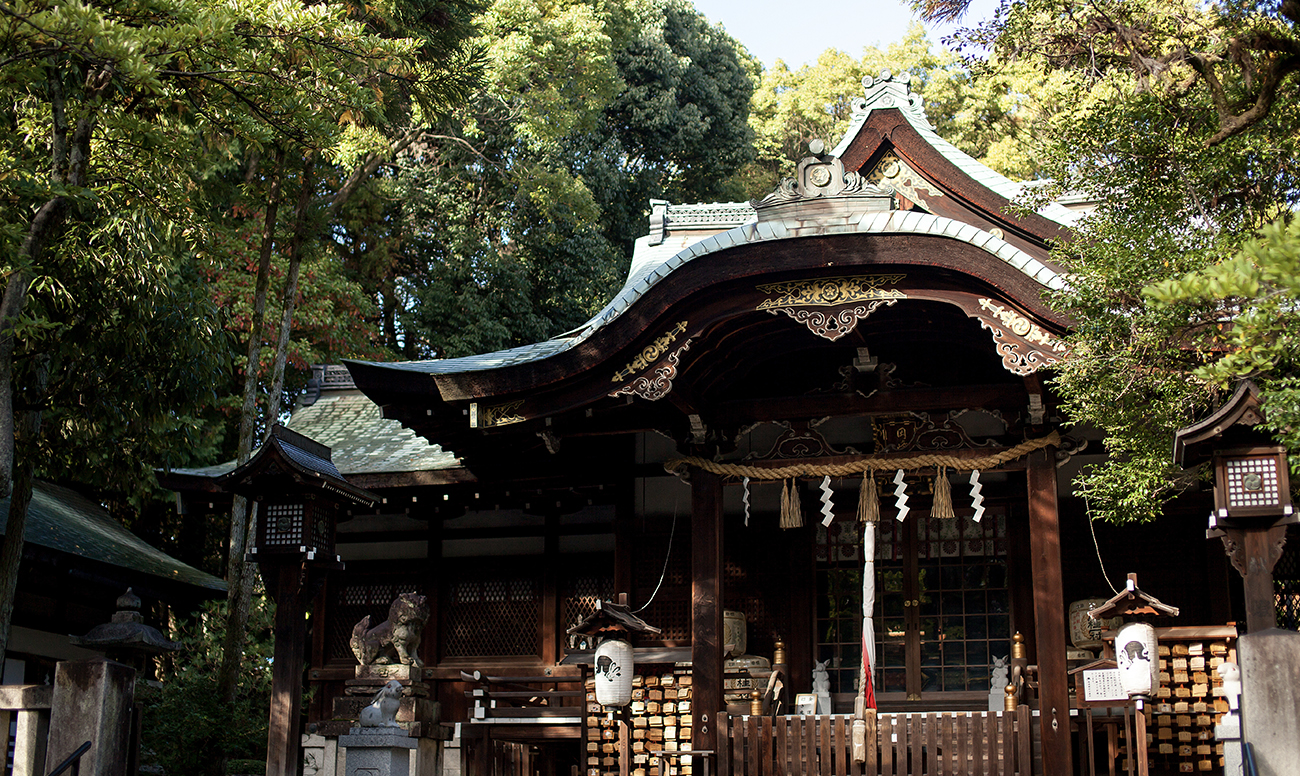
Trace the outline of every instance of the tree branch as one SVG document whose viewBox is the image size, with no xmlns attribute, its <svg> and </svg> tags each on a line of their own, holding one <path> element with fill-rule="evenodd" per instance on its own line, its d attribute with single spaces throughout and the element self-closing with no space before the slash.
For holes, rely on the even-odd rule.
<svg viewBox="0 0 1300 776">
<path fill-rule="evenodd" d="M 1213 147 L 1242 132 L 1262 120 L 1268 113 L 1276 99 L 1277 91 L 1281 83 L 1286 77 L 1300 68 L 1300 56 L 1291 55 L 1272 59 L 1264 74 L 1255 102 L 1249 109 L 1239 114 L 1233 114 L 1230 110 L 1226 113 L 1216 104 L 1216 109 L 1219 113 L 1219 130 L 1205 142 L 1205 147 Z"/>
</svg>

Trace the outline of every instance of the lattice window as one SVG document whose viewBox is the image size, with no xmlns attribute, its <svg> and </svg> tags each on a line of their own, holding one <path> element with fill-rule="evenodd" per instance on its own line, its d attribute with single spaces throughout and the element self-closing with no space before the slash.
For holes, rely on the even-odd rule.
<svg viewBox="0 0 1300 776">
<path fill-rule="evenodd" d="M 1278 627 L 1300 632 L 1300 525 L 1293 525 L 1288 527 L 1288 540 L 1273 572 L 1276 598 Z"/>
<path fill-rule="evenodd" d="M 332 550 L 332 544 L 330 540 L 330 527 L 332 515 L 325 511 L 328 508 L 318 504 L 313 508 L 317 510 L 312 526 L 312 534 L 311 538 L 313 547 L 318 551 Z"/>
<path fill-rule="evenodd" d="M 374 627 L 388 618 L 388 611 L 393 601 L 402 593 L 422 591 L 413 574 L 395 578 L 387 577 L 381 580 L 359 576 L 349 577 L 344 573 L 333 588 L 331 597 L 335 600 L 327 626 L 326 645 L 326 659 L 354 659 L 349 644 L 353 628 L 365 616 L 370 615 L 370 627 Z"/>
<path fill-rule="evenodd" d="M 664 599 L 662 591 L 645 611 L 638 614 L 643 620 L 660 628 L 664 633 L 658 638 L 663 642 L 675 642 L 680 645 L 689 644 L 691 639 L 691 618 L 690 601 L 686 599 Z M 646 638 L 644 642 L 654 644 L 653 640 Z"/>
<path fill-rule="evenodd" d="M 691 636 L 691 618 L 690 603 L 691 585 L 689 536 L 682 535 L 689 528 L 679 521 L 669 553 L 669 533 L 637 535 L 634 539 L 637 550 L 634 554 L 633 587 L 633 600 L 638 603 L 654 599 L 639 616 L 664 631 L 657 643 L 672 642 L 680 644 L 689 643 Z M 637 643 L 656 643 L 649 638 Z"/>
<path fill-rule="evenodd" d="M 992 504 L 980 524 L 966 516 L 947 520 L 914 515 L 905 522 L 886 519 L 877 524 L 875 625 L 878 664 L 874 667 L 878 691 L 918 693 L 985 690 L 990 680 L 990 661 L 1009 654 L 1010 601 L 1006 572 L 1007 521 L 1004 510 Z M 817 527 L 817 659 L 827 661 L 833 692 L 855 692 L 861 660 L 862 525 L 852 521 L 837 521 L 828 528 Z"/>
<path fill-rule="evenodd" d="M 304 517 L 304 504 L 274 504 L 266 507 L 265 533 L 265 546 L 300 546 L 302 538 L 302 529 Z"/>
<path fill-rule="evenodd" d="M 507 568 L 496 566 L 490 570 L 494 576 L 488 577 L 485 570 L 479 570 L 476 576 L 467 578 L 463 572 L 458 579 L 450 580 L 443 586 L 446 592 L 442 615 L 443 657 L 530 656 L 538 655 L 539 639 L 538 631 L 541 603 L 541 585 L 538 573 L 516 570 L 517 576 L 510 577 Z"/>
<path fill-rule="evenodd" d="M 591 575 L 572 577 L 564 583 L 562 606 L 562 621 L 561 626 L 567 649 L 580 649 L 577 640 L 581 637 L 567 635 L 567 630 L 595 611 L 598 601 L 611 600 L 614 594 L 614 581 L 611 575 Z"/>
</svg>

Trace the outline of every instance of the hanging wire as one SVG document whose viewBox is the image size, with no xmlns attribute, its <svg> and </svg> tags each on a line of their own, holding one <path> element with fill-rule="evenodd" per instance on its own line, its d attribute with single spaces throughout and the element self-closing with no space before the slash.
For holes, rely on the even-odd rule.
<svg viewBox="0 0 1300 776">
<path fill-rule="evenodd" d="M 670 558 L 678 515 L 679 501 L 675 495 L 674 502 L 673 522 L 671 526 L 667 549 L 665 554 L 665 558 L 660 578 L 653 593 L 644 605 L 632 613 L 639 613 L 649 607 L 657 595 L 666 577 L 666 573 Z"/>
<path fill-rule="evenodd" d="M 1100 569 L 1107 584 L 1115 595 L 1119 592 L 1111 582 L 1102 558 L 1098 541 L 1095 533 L 1094 520 L 1087 495 L 1084 495 L 1085 507 L 1085 512 L 1088 519 L 1090 529 Z"/>
</svg>

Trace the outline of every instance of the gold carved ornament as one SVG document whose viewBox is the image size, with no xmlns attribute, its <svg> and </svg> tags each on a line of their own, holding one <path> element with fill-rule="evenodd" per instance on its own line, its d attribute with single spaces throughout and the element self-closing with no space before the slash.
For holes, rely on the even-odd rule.
<svg viewBox="0 0 1300 776">
<path fill-rule="evenodd" d="M 652 369 L 650 373 L 636 378 L 621 388 L 608 394 L 610 398 L 626 395 L 637 395 L 649 401 L 656 401 L 668 395 L 672 388 L 672 381 L 676 378 L 680 355 L 689 348 L 692 339 L 687 339 L 679 348 L 668 355 L 664 362 Z"/>
<path fill-rule="evenodd" d="M 756 286 L 757 291 L 776 297 L 762 302 L 755 309 L 762 310 L 796 306 L 835 306 L 863 302 L 907 298 L 904 293 L 895 289 L 887 288 L 903 280 L 905 274 L 877 274 L 869 275 L 833 277 L 779 282 Z"/>
<path fill-rule="evenodd" d="M 677 337 L 685 332 L 689 322 L 684 320 L 672 327 L 648 346 L 623 368 L 614 373 L 610 382 L 622 382 L 635 375 L 640 373 L 664 355 Z"/>
<path fill-rule="evenodd" d="M 833 342 L 851 332 L 859 321 L 867 317 L 881 307 L 894 304 L 907 296 L 903 292 L 885 287 L 896 284 L 904 278 L 903 274 L 847 276 L 790 281 L 756 286 L 759 292 L 776 296 L 760 303 L 756 309 L 765 310 L 773 314 L 783 313 L 807 327 L 813 334 Z M 831 307 L 846 306 L 838 312 L 804 308 Z"/>
<path fill-rule="evenodd" d="M 989 329 L 993 336 L 997 353 L 1001 356 L 1004 368 L 1015 374 L 1027 375 L 1042 367 L 1058 362 L 1061 356 L 1068 352 L 1068 347 L 1058 338 L 1053 336 L 1023 315 L 1008 306 L 998 304 L 987 298 L 980 298 L 979 306 L 989 314 L 991 319 L 979 315 L 978 319 L 983 327 Z M 1007 337 L 1008 332 L 1022 342 L 1013 341 Z M 1040 346 L 1042 350 L 1034 349 L 1034 345 Z"/>
<path fill-rule="evenodd" d="M 477 412 L 477 423 L 471 423 L 471 427 L 486 428 L 502 426 L 522 422 L 527 419 L 519 411 L 524 403 L 524 399 L 520 399 L 498 405 L 478 409 L 471 404 L 471 413 Z"/>
</svg>

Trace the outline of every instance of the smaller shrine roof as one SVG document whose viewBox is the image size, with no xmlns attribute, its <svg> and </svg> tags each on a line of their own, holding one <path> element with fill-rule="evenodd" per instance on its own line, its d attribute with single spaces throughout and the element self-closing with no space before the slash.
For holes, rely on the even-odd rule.
<svg viewBox="0 0 1300 776">
<path fill-rule="evenodd" d="M 230 491 L 247 494 L 263 492 L 267 478 L 276 478 L 278 482 L 287 474 L 291 480 L 315 490 L 325 490 L 357 503 L 371 505 L 381 500 L 378 496 L 347 482 L 332 462 L 330 448 L 297 432 L 277 424 L 264 444 L 245 464 L 219 477 L 217 484 Z"/>
<path fill-rule="evenodd" d="M 1230 399 L 1207 417 L 1176 432 L 1174 442 L 1173 461 L 1186 469 L 1210 458 L 1215 448 L 1251 443 L 1270 442 L 1268 435 L 1254 430 L 1255 426 L 1263 424 L 1264 418 L 1259 388 L 1253 381 L 1247 380 L 1241 382 Z"/>
<path fill-rule="evenodd" d="M 340 366 L 316 366 L 317 380 L 326 388 L 317 395 L 309 394 L 286 424 L 288 428 L 332 448 L 332 466 L 345 479 L 368 475 L 397 474 L 455 469 L 461 466 L 456 455 L 422 438 L 396 421 L 383 418 L 381 409 L 355 387 L 347 370 Z M 173 474 L 214 479 L 231 471 L 237 466 L 233 460 L 214 465 L 171 470 Z"/>
<path fill-rule="evenodd" d="M 597 601 L 597 609 L 574 626 L 568 629 L 567 634 L 593 634 L 605 631 L 622 629 L 635 633 L 649 633 L 658 634 L 662 633 L 661 629 L 650 625 L 631 612 L 630 605 L 608 601 Z"/>
<path fill-rule="evenodd" d="M 28 511 L 24 534 L 25 542 L 87 559 L 214 591 L 224 591 L 226 586 L 223 580 L 179 561 L 135 536 L 93 501 L 72 490 L 47 483 L 38 482 L 33 485 L 32 499 Z M 0 500 L 0 534 L 5 528 L 9 511 L 9 498 Z"/>
<path fill-rule="evenodd" d="M 1180 609 L 1161 602 L 1153 596 L 1142 591 L 1136 586 L 1136 573 L 1129 573 L 1126 582 L 1126 587 L 1105 603 L 1090 610 L 1088 615 L 1095 619 L 1100 619 L 1119 616 L 1136 615 L 1178 616 Z"/>
</svg>

